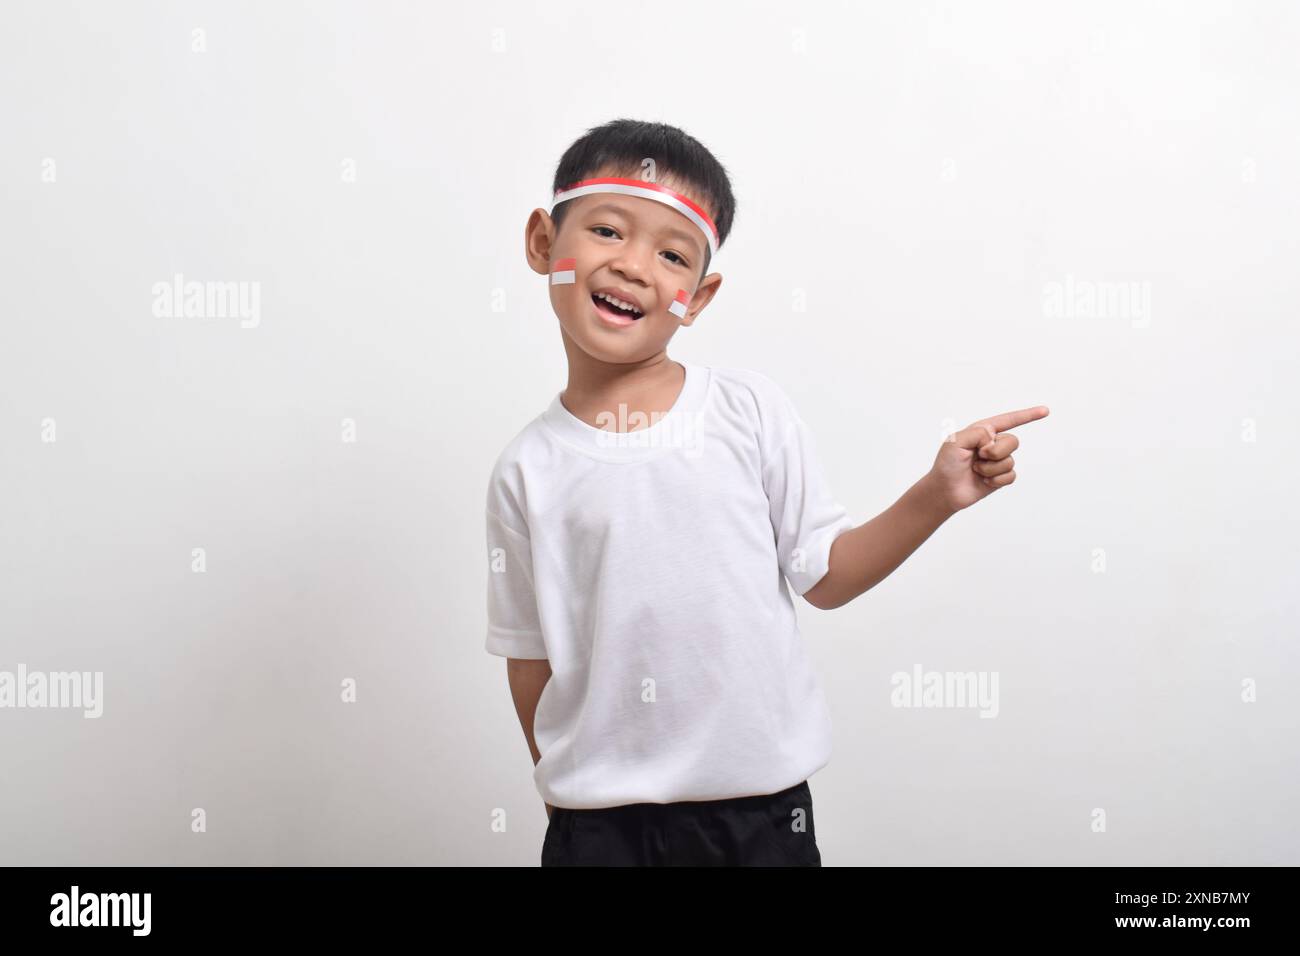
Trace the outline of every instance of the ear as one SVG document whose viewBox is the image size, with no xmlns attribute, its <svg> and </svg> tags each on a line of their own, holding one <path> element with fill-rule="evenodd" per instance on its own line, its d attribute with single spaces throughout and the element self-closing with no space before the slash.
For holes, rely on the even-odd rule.
<svg viewBox="0 0 1300 956">
<path fill-rule="evenodd" d="M 686 313 L 681 322 L 682 326 L 691 326 L 698 315 L 709 303 L 720 287 L 723 276 L 719 273 L 711 273 L 703 278 L 692 296 Z"/>
<path fill-rule="evenodd" d="M 525 227 L 525 253 L 528 264 L 539 275 L 549 275 L 550 269 L 551 253 L 556 235 L 556 228 L 553 220 L 546 210 L 537 207 L 530 215 Z"/>
</svg>

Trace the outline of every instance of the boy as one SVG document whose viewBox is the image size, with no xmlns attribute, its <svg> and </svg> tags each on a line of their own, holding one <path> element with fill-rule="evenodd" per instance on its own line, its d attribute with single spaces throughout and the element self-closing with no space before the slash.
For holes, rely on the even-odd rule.
<svg viewBox="0 0 1300 956">
<path fill-rule="evenodd" d="M 707 269 L 731 228 L 736 205 L 725 169 L 700 143 L 671 126 L 620 119 L 588 131 L 565 152 L 556 171 L 552 211 L 534 210 L 525 228 L 526 255 L 533 270 L 546 276 L 569 365 L 567 388 L 508 444 L 492 470 L 486 505 L 489 570 L 487 651 L 506 658 L 511 693 L 535 763 L 534 779 L 549 813 L 542 865 L 820 865 L 807 778 L 830 760 L 830 714 L 804 648 L 788 586 L 818 609 L 839 608 L 884 579 L 948 517 L 1014 480 L 1011 428 L 1047 415 L 1042 406 L 978 421 L 945 441 L 930 471 L 884 513 L 857 528 L 826 486 L 808 429 L 777 384 L 758 372 L 674 362 L 665 350 L 677 328 L 693 324 L 720 288 L 722 276 Z"/>
</svg>

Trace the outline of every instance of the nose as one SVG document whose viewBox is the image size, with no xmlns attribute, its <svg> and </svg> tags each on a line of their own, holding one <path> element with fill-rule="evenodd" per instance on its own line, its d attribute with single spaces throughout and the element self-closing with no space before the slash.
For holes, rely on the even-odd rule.
<svg viewBox="0 0 1300 956">
<path fill-rule="evenodd" d="M 649 284 L 647 277 L 649 269 L 644 259 L 646 252 L 639 244 L 627 242 L 610 264 L 611 269 L 631 282 L 635 282 L 644 286 Z"/>
</svg>

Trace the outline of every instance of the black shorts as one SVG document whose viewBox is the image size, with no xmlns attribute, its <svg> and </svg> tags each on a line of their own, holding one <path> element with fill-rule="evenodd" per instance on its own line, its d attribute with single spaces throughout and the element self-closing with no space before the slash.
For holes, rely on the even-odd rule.
<svg viewBox="0 0 1300 956">
<path fill-rule="evenodd" d="M 598 809 L 552 808 L 541 854 L 541 866 L 822 866 L 816 841 L 811 794 L 806 780 L 778 793 L 707 801 L 687 801 L 662 804 L 638 803 Z"/>
</svg>

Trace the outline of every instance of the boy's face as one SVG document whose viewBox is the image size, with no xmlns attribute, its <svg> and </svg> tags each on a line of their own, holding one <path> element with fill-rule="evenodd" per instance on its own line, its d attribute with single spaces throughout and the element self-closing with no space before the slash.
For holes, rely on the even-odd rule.
<svg viewBox="0 0 1300 956">
<path fill-rule="evenodd" d="M 558 260 L 575 259 L 574 282 L 549 285 L 552 306 L 568 341 L 598 361 L 623 365 L 659 355 L 680 326 L 690 325 L 719 288 L 722 277 L 717 272 L 700 278 L 708 246 L 701 230 L 682 214 L 656 200 L 612 193 L 597 193 L 566 201 L 563 225 L 558 231 L 546 210 L 533 210 L 526 228 L 526 257 L 535 272 L 549 276 Z M 601 291 L 639 308 L 640 316 L 624 315 L 597 295 Z M 668 310 L 681 289 L 691 295 L 685 314 L 680 318 Z M 688 190 L 666 179 L 661 184 L 699 202 Z"/>
</svg>

